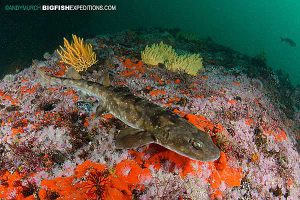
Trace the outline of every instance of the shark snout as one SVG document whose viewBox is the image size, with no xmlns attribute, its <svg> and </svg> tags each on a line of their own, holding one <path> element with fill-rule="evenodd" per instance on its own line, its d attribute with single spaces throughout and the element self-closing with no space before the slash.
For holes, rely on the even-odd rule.
<svg viewBox="0 0 300 200">
<path fill-rule="evenodd" d="M 195 135 L 193 135 L 193 138 L 195 139 L 190 140 L 190 144 L 191 144 L 189 151 L 190 155 L 190 157 L 196 160 L 205 161 L 212 161 L 217 160 L 220 156 L 220 151 L 218 147 L 214 144 L 211 138 L 208 133 L 205 133 L 201 131 L 197 130 Z"/>
<path fill-rule="evenodd" d="M 220 151 L 218 147 L 214 144 L 211 145 L 211 146 L 207 148 L 208 152 L 206 156 L 206 161 L 212 161 L 217 160 L 220 156 Z"/>
</svg>

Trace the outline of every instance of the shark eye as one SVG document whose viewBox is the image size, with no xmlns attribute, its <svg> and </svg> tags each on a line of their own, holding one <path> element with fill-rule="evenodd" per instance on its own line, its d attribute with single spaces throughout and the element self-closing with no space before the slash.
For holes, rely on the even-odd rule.
<svg viewBox="0 0 300 200">
<path fill-rule="evenodd" d="M 203 145 L 204 144 L 200 141 L 191 141 L 191 143 L 194 148 L 199 150 L 202 149 Z"/>
</svg>

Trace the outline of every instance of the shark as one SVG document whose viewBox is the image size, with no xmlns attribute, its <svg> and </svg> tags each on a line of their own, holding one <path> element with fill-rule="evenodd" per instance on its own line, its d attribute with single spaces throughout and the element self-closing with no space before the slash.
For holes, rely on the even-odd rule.
<svg viewBox="0 0 300 200">
<path fill-rule="evenodd" d="M 199 161 L 213 161 L 219 158 L 220 154 L 220 150 L 218 148 L 213 142 L 209 134 L 200 130 L 183 118 L 169 110 L 163 108 L 158 105 L 153 103 L 146 99 L 137 96 L 130 92 L 129 88 L 123 87 L 116 87 L 106 83 L 106 84 L 88 81 L 83 79 L 78 79 L 52 76 L 47 74 L 40 69 L 37 69 L 37 74 L 39 74 L 43 81 L 50 84 L 60 84 L 71 87 L 84 93 L 96 97 L 101 102 L 96 110 L 97 115 L 101 115 L 105 112 L 111 113 L 112 115 L 126 124 L 128 128 L 119 131 L 115 136 L 116 149 L 134 149 L 151 143 L 155 143 L 188 158 Z"/>
<path fill-rule="evenodd" d="M 282 38 L 281 36 L 281 42 L 285 42 L 286 43 L 290 46 L 292 47 L 296 47 L 296 42 L 290 38 Z"/>
</svg>

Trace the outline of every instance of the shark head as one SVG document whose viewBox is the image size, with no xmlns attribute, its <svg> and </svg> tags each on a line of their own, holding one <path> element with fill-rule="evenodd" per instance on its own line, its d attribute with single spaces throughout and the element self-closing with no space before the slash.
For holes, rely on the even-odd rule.
<svg viewBox="0 0 300 200">
<path fill-rule="evenodd" d="M 218 159 L 220 155 L 220 151 L 216 145 L 213 142 L 209 134 L 202 131 L 198 129 L 187 121 L 183 119 L 179 119 L 173 124 L 172 122 L 167 124 L 166 126 L 161 126 L 161 130 L 164 134 L 166 140 L 162 140 L 162 145 L 167 148 L 181 155 L 185 156 L 194 160 L 203 161 L 212 161 Z"/>
</svg>

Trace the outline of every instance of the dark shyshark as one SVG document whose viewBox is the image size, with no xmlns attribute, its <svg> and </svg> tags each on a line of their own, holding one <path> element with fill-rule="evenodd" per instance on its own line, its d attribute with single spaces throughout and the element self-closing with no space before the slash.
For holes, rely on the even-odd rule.
<svg viewBox="0 0 300 200">
<path fill-rule="evenodd" d="M 281 42 L 285 42 L 286 43 L 292 47 L 296 47 L 296 42 L 289 38 L 282 38 L 281 36 Z"/>
<path fill-rule="evenodd" d="M 41 69 L 37 69 L 37 73 L 42 77 L 44 82 L 52 84 L 60 84 L 72 87 L 99 99 L 101 103 L 97 108 L 97 114 L 108 112 L 112 114 L 117 118 L 126 124 L 129 127 L 121 131 L 115 136 L 116 143 L 116 147 L 120 149 L 128 149 L 135 148 L 152 143 L 158 144 L 179 154 L 195 160 L 206 161 L 212 161 L 219 158 L 220 152 L 216 145 L 213 142 L 209 134 L 201 131 L 184 119 L 170 111 L 166 110 L 155 104 L 145 99 L 133 95 L 127 88 L 121 87 L 114 87 L 108 84 L 102 84 L 81 79 L 74 79 L 50 76 L 46 75 Z"/>
</svg>

